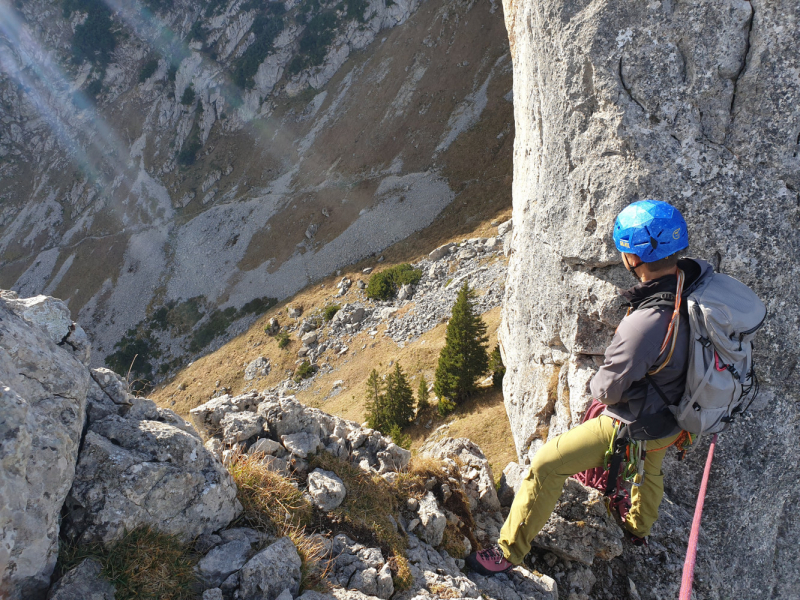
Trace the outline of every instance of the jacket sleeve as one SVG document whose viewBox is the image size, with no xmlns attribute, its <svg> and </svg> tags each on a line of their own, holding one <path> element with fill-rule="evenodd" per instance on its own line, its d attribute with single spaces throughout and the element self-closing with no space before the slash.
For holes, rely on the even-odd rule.
<svg viewBox="0 0 800 600">
<path fill-rule="evenodd" d="M 612 405 L 627 400 L 626 393 L 632 384 L 642 379 L 655 363 L 660 353 L 660 347 L 667 329 L 662 325 L 657 311 L 645 310 L 635 312 L 623 319 L 605 353 L 604 363 L 589 383 L 592 396 L 607 405 Z"/>
</svg>

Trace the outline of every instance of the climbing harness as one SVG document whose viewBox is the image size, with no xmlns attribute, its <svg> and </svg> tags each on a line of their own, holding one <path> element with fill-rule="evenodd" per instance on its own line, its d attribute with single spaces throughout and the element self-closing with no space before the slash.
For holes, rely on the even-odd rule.
<svg viewBox="0 0 800 600">
<path fill-rule="evenodd" d="M 709 451 L 704 471 L 692 524 L 686 558 L 683 569 L 681 586 L 679 600 L 690 600 L 693 582 L 700 525 L 711 465 L 718 436 L 719 434 L 715 433 L 710 444 Z"/>
</svg>

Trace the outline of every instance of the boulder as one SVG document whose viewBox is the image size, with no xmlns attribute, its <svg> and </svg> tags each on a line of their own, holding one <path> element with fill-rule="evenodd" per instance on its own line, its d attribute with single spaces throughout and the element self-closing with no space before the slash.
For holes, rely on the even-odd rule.
<svg viewBox="0 0 800 600">
<path fill-rule="evenodd" d="M 561 557 L 591 566 L 595 558 L 608 561 L 622 554 L 622 532 L 608 512 L 601 494 L 596 490 L 584 486 L 570 477 L 566 482 L 561 496 L 551 517 L 533 541 L 535 546 L 548 550 Z"/>
<path fill-rule="evenodd" d="M 238 539 L 217 546 L 210 550 L 197 564 L 196 572 L 208 588 L 218 587 L 234 572 L 239 570 L 253 554 L 250 542 L 246 540 Z"/>
<path fill-rule="evenodd" d="M 248 450 L 248 454 L 255 454 L 253 453 L 276 456 L 282 456 L 285 452 L 284 448 L 279 443 L 267 438 L 259 438 Z"/>
<path fill-rule="evenodd" d="M 342 480 L 333 472 L 320 469 L 316 469 L 308 475 L 308 492 L 315 506 L 323 511 L 328 512 L 338 507 L 343 501 L 346 496 L 346 489 Z"/>
<path fill-rule="evenodd" d="M 309 454 L 315 454 L 321 445 L 320 437 L 316 434 L 305 432 L 300 432 L 293 434 L 281 436 L 282 442 L 284 447 L 293 455 L 302 458 L 307 458 Z"/>
<path fill-rule="evenodd" d="M 479 507 L 483 510 L 496 511 L 500 509 L 500 504 L 494 483 L 494 479 L 490 464 L 478 446 L 466 438 L 443 438 L 429 447 L 423 448 L 423 454 L 439 459 L 451 458 L 457 460 L 467 494 L 475 504 L 475 508 Z"/>
<path fill-rule="evenodd" d="M 406 300 L 410 300 L 412 298 L 414 291 L 414 287 L 410 284 L 404 284 L 399 288 L 396 298 L 397 302 L 402 302 Z"/>
<path fill-rule="evenodd" d="M 446 256 L 455 245 L 454 243 L 449 243 L 444 245 L 437 248 L 429 253 L 428 258 L 430 261 L 435 262 Z"/>
<path fill-rule="evenodd" d="M 202 600 L 223 600 L 224 596 L 222 590 L 219 588 L 213 588 L 204 591 L 202 596 Z"/>
<path fill-rule="evenodd" d="M 270 361 L 264 357 L 258 357 L 249 363 L 246 368 L 244 374 L 244 378 L 246 381 L 250 381 L 259 377 L 264 377 L 268 375 L 270 371 Z"/>
<path fill-rule="evenodd" d="M 299 306 L 288 307 L 287 313 L 290 318 L 298 318 L 302 315 L 303 311 L 303 307 L 298 305 Z"/>
<path fill-rule="evenodd" d="M 263 432 L 263 418 L 254 412 L 245 411 L 237 413 L 229 413 L 225 415 L 220 424 L 222 428 L 222 437 L 223 443 L 230 445 L 246 440 Z"/>
<path fill-rule="evenodd" d="M 115 587 L 101 575 L 102 565 L 97 561 L 91 558 L 87 558 L 62 576 L 50 590 L 47 596 L 47 600 L 114 600 L 116 591 Z"/>
<path fill-rule="evenodd" d="M 95 368 L 91 370 L 91 377 L 114 404 L 124 406 L 131 405 L 134 397 L 128 390 L 128 384 L 124 379 L 109 369 L 105 368 Z"/>
<path fill-rule="evenodd" d="M 280 330 L 280 324 L 277 318 L 273 317 L 269 321 L 268 325 L 266 328 L 268 335 L 276 335 Z"/>
<path fill-rule="evenodd" d="M 432 546 L 437 546 L 441 544 L 447 521 L 445 514 L 438 506 L 436 499 L 432 492 L 428 492 L 426 496 L 420 501 L 419 510 L 419 518 L 423 529 L 420 534 L 420 538 Z"/>
<path fill-rule="evenodd" d="M 98 541 L 108 543 L 120 538 L 124 531 L 147 525 L 165 533 L 174 534 L 187 541 L 203 533 L 210 533 L 225 526 L 239 514 L 241 507 L 236 497 L 236 487 L 229 473 L 204 446 L 199 436 L 164 422 L 152 420 L 138 420 L 113 415 L 89 424 L 76 470 L 75 479 L 66 503 L 65 533 L 82 543 Z"/>
<path fill-rule="evenodd" d="M 512 231 L 513 221 L 510 219 L 502 223 L 497 226 L 497 235 L 501 237 Z"/>
<path fill-rule="evenodd" d="M 90 379 L 88 369 L 67 345 L 58 346 L 56 339 L 68 325 L 62 320 L 44 320 L 42 325 L 51 327 L 50 331 L 33 324 L 39 317 L 27 321 L 8 308 L 8 294 L 4 293 L 0 304 L 0 589 L 10 597 L 41 598 L 49 586 L 57 556 L 61 508 L 72 484 L 85 416 Z M 63 314 L 59 311 L 54 311 L 54 317 Z"/>
<path fill-rule="evenodd" d="M 520 487 L 523 479 L 527 474 L 528 469 L 515 462 L 511 462 L 505 467 L 501 476 L 498 494 L 498 498 L 502 506 L 509 507 L 513 502 L 514 498 Z"/>
<path fill-rule="evenodd" d="M 275 600 L 287 588 L 294 597 L 299 593 L 301 560 L 293 543 L 288 537 L 284 537 L 271 545 L 251 558 L 241 569 L 239 573 L 239 596 L 241 600 Z"/>
<path fill-rule="evenodd" d="M 211 437 L 220 433 L 222 419 L 229 413 L 255 410 L 259 403 L 265 399 L 254 392 L 252 392 L 233 397 L 227 394 L 214 398 L 202 405 L 190 410 L 190 417 L 196 429 L 206 438 Z"/>
<path fill-rule="evenodd" d="M 316 331 L 312 331 L 302 335 L 301 340 L 304 346 L 310 346 L 316 343 L 318 338 L 318 335 Z"/>
<path fill-rule="evenodd" d="M 40 329 L 56 344 L 61 344 L 69 335 L 73 325 L 70 312 L 67 306 L 63 301 L 47 296 L 42 295 L 20 299 L 15 292 L 2 292 L 2 299 L 8 308 L 31 325 Z"/>
</svg>

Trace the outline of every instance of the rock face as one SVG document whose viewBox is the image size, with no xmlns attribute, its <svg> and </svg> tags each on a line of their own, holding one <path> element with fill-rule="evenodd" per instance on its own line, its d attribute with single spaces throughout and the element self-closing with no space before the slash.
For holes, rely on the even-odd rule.
<svg viewBox="0 0 800 600">
<path fill-rule="evenodd" d="M 239 597 L 243 600 L 275 600 L 287 589 L 293 598 L 299 592 L 301 560 L 296 548 L 289 538 L 285 537 L 271 545 L 248 561 L 242 568 L 239 575 L 241 580 L 239 591 Z"/>
<path fill-rule="evenodd" d="M 71 333 L 77 330 L 62 302 L 52 298 L 18 299 L 15 294 L 4 292 L 0 298 L 0 481 L 0 596 L 34 598 L 42 597 L 48 586 L 58 553 L 59 514 L 72 483 L 85 415 L 90 380 L 86 352 L 74 350 L 69 344 Z"/>
<path fill-rule="evenodd" d="M 2 448 L 0 479 L 0 596 L 14 598 L 43 599 L 49 585 L 58 552 L 59 533 L 83 542 L 112 542 L 124 532 L 143 524 L 188 539 L 226 526 L 240 511 L 233 479 L 213 454 L 207 450 L 193 427 L 172 411 L 159 408 L 151 401 L 128 394 L 126 382 L 109 370 L 89 368 L 91 349 L 81 328 L 72 321 L 64 303 L 51 297 L 19 298 L 14 292 L 0 292 L 0 437 Z M 59 598 L 113 598 L 113 590 L 95 578 L 96 563 L 84 563 L 63 578 L 62 584 L 51 592 Z"/>
<path fill-rule="evenodd" d="M 704 516 L 704 527 L 732 596 L 792 596 L 800 582 L 798 538 L 800 522 L 791 515 L 800 495 L 796 482 L 784 474 L 797 470 L 800 452 L 776 441 L 798 437 L 797 372 L 792 350 L 800 346 L 796 297 L 800 292 L 798 277 L 781 265 L 797 262 L 800 176 L 800 81 L 796 76 L 797 51 L 793 33 L 800 16 L 797 2 L 661 2 L 624 4 L 604 0 L 589 6 L 572 0 L 538 0 L 524 4 L 507 0 L 504 4 L 514 66 L 515 142 L 511 255 L 500 336 L 505 365 L 504 394 L 520 460 L 525 464 L 543 441 L 578 423 L 589 399 L 587 385 L 622 314 L 615 290 L 633 283 L 620 264 L 610 236 L 615 216 L 627 203 L 644 198 L 667 200 L 680 208 L 690 225 L 690 253 L 711 260 L 718 269 L 751 285 L 766 303 L 771 315 L 757 342 L 756 360 L 762 382 L 762 401 L 755 404 L 756 418 L 743 420 L 722 438 Z M 686 507 L 693 506 L 697 472 L 703 464 L 702 449 L 684 466 L 666 465 L 668 494 Z M 653 597 L 652 586 L 633 580 L 642 598 Z"/>
<path fill-rule="evenodd" d="M 97 541 L 107 543 L 119 538 L 124 532 L 145 524 L 164 532 L 177 535 L 187 541 L 201 534 L 210 533 L 226 525 L 236 517 L 241 508 L 236 497 L 236 487 L 230 475 L 215 456 L 205 448 L 201 439 L 191 427 L 171 411 L 158 408 L 149 400 L 139 400 L 126 415 L 111 414 L 97 421 L 90 421 L 76 469 L 75 480 L 66 503 L 68 514 L 66 521 L 68 534 L 83 543 Z"/>
<path fill-rule="evenodd" d="M 115 587 L 101 576 L 102 567 L 96 560 L 90 559 L 85 560 L 65 574 L 53 587 L 48 594 L 48 600 L 115 600 Z"/>
</svg>

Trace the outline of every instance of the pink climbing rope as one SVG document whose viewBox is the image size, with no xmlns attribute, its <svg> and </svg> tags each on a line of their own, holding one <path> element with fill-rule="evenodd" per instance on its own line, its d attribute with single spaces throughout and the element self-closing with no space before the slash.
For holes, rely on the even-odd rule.
<svg viewBox="0 0 800 600">
<path fill-rule="evenodd" d="M 712 461 L 718 434 L 714 434 L 710 446 L 693 519 L 686 559 L 684 565 L 679 600 L 690 600 L 691 596 L 700 526 L 705 497 L 710 471 Z"/>
</svg>

